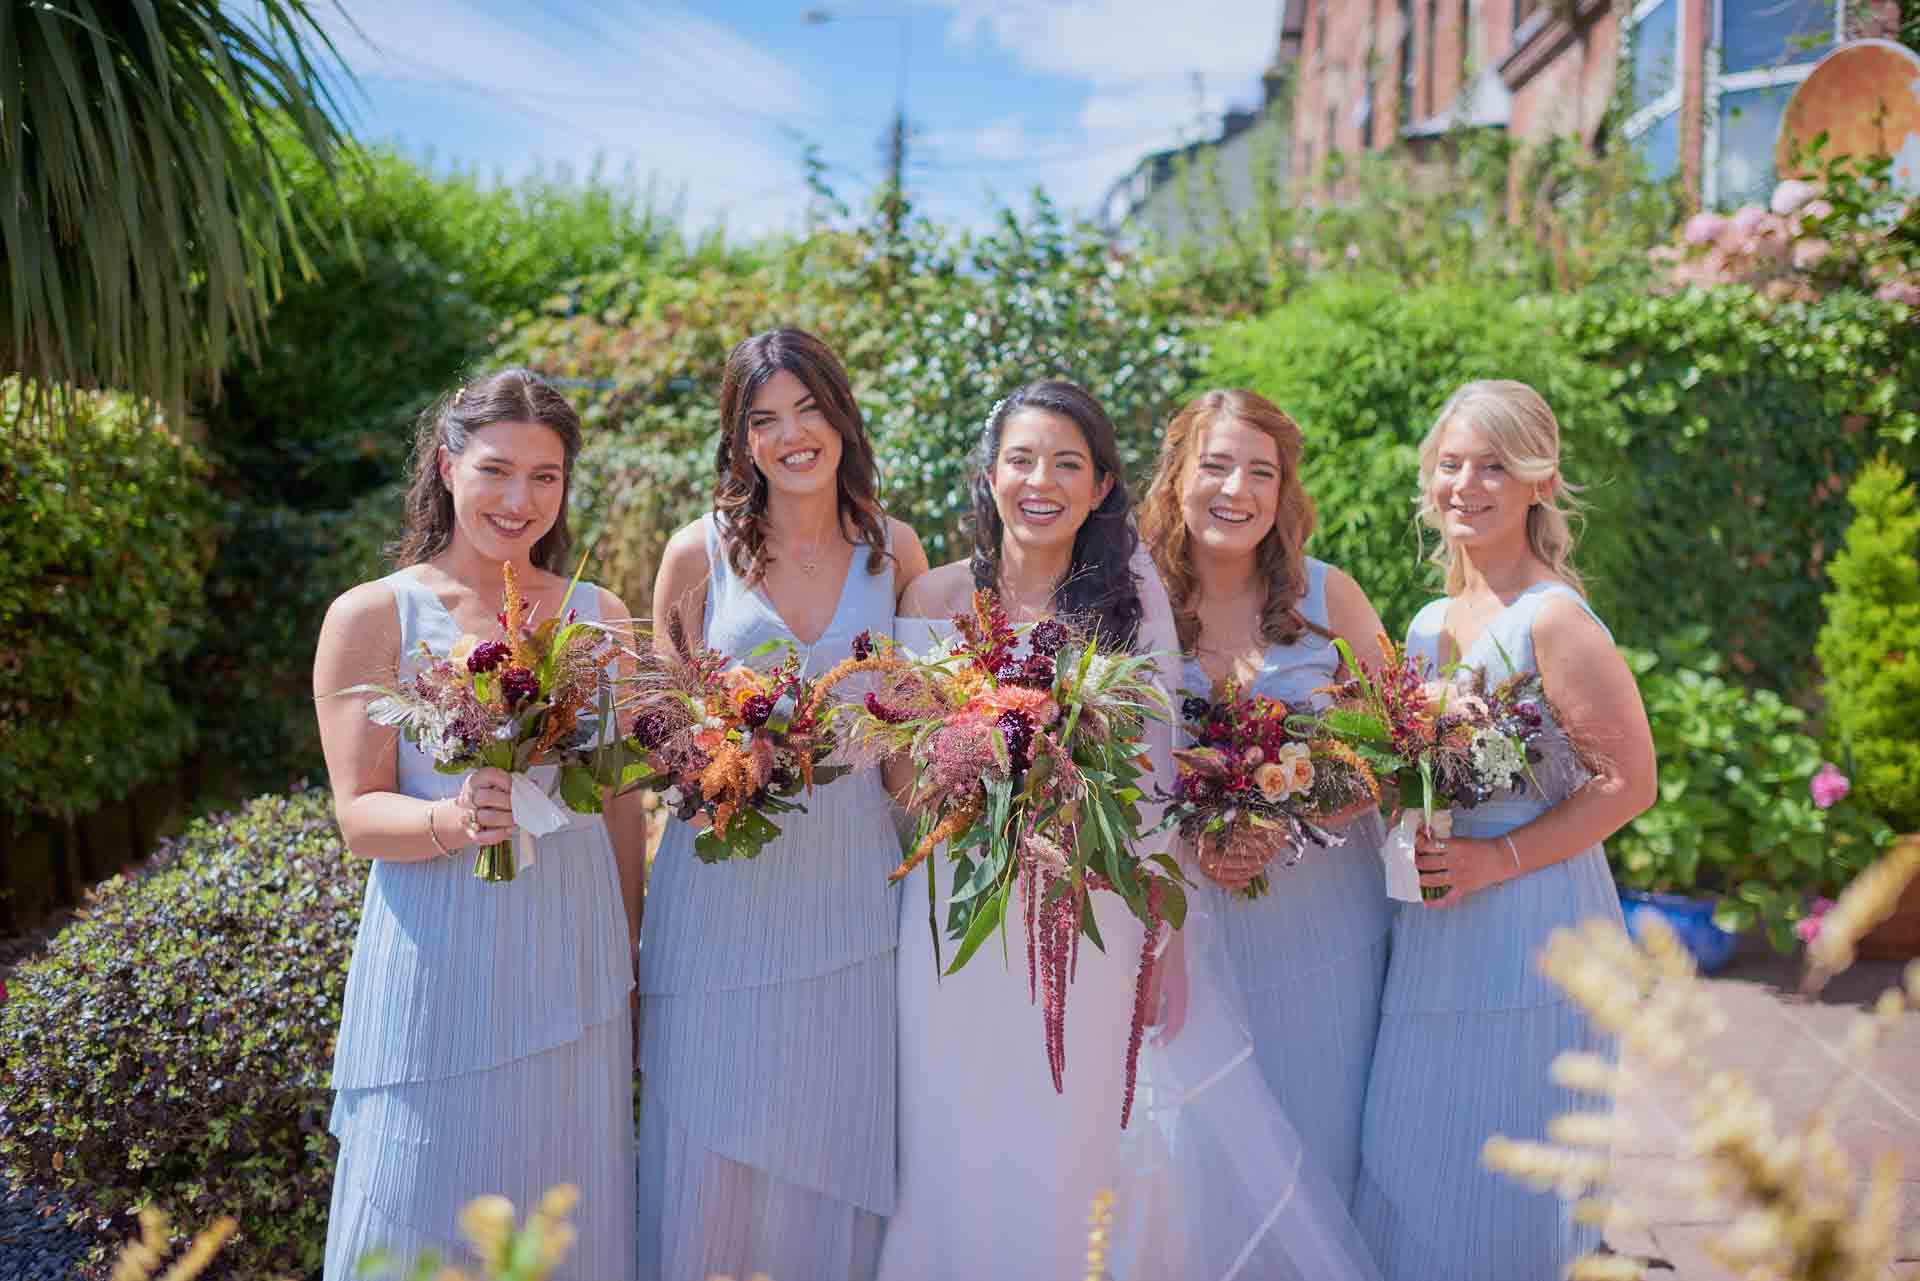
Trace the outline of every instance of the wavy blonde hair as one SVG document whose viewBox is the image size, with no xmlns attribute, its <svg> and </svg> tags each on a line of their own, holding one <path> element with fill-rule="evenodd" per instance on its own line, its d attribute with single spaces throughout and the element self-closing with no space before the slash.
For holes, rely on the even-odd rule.
<svg viewBox="0 0 1920 1281">
<path fill-rule="evenodd" d="M 1182 505 L 1182 494 L 1197 462 L 1198 446 L 1208 426 L 1231 419 L 1271 437 L 1276 444 L 1281 472 L 1274 524 L 1256 548 L 1257 573 L 1269 585 L 1261 616 L 1261 636 L 1271 644 L 1292 644 L 1308 631 L 1322 632 L 1301 615 L 1297 607 L 1307 588 L 1305 544 L 1316 523 L 1315 506 L 1300 481 L 1300 463 L 1303 447 L 1300 429 L 1286 413 L 1258 393 L 1241 389 L 1208 390 L 1178 412 L 1166 429 L 1153 481 L 1141 506 L 1140 531 L 1166 586 L 1182 649 L 1191 651 L 1198 642 L 1200 625 L 1195 604 L 1199 584 L 1191 561 L 1190 540 Z"/>
<path fill-rule="evenodd" d="M 1557 576 L 1585 595 L 1583 581 L 1570 561 L 1576 540 L 1573 521 L 1582 515 L 1576 489 L 1560 475 L 1560 426 L 1548 403 L 1530 385 L 1514 380 L 1478 380 L 1461 385 L 1444 403 L 1419 448 L 1420 480 L 1417 517 L 1421 524 L 1440 533 L 1441 541 L 1428 558 L 1443 570 L 1447 595 L 1457 595 L 1465 586 L 1464 558 L 1459 548 L 1446 538 L 1440 514 L 1433 501 L 1431 487 L 1438 460 L 1440 435 L 1449 424 L 1459 420 L 1480 429 L 1508 473 L 1527 484 L 1547 487 L 1544 497 L 1537 497 L 1525 518 L 1529 550 Z"/>
</svg>

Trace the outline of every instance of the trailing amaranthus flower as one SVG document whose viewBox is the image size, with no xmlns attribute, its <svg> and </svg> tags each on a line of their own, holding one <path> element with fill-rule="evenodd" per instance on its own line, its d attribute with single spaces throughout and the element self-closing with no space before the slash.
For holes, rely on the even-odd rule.
<svg viewBox="0 0 1920 1281">
<path fill-rule="evenodd" d="M 1152 682 L 1149 658 L 1104 650 L 1050 618 L 1027 630 L 1026 645 L 991 592 L 979 592 L 955 622 L 957 636 L 931 655 L 914 656 L 885 638 L 871 639 L 871 657 L 856 657 L 853 665 L 878 677 L 861 704 L 842 704 L 853 738 L 879 751 L 912 759 L 917 771 L 907 803 L 920 822 L 919 839 L 892 876 L 900 880 L 944 844 L 952 877 L 952 906 L 946 935 L 959 944 L 947 974 L 963 967 L 1014 906 L 1026 924 L 1030 998 L 1041 1004 L 1048 1068 L 1056 1089 L 1064 1089 L 1066 1003 L 1082 934 L 1091 928 L 1087 895 L 1116 893 L 1141 922 L 1184 920 L 1185 899 L 1171 858 L 1138 856 L 1144 728 L 1149 719 L 1165 719 L 1164 699 Z M 1129 1092 L 1137 1060 L 1128 1057 Z"/>
</svg>

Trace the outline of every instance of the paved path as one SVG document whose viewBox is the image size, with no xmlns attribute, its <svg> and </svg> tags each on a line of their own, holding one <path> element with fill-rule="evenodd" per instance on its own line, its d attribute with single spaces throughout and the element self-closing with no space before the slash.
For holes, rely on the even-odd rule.
<svg viewBox="0 0 1920 1281">
<path fill-rule="evenodd" d="M 1908 1243 L 1894 1277 L 1920 1279 L 1920 1013 L 1909 1010 L 1871 1062 L 1869 1073 L 1842 1085 L 1841 1047 L 1851 1021 L 1886 989 L 1900 983 L 1901 964 L 1862 962 L 1834 981 L 1818 1000 L 1803 1003 L 1792 995 L 1801 975 L 1797 959 L 1778 956 L 1762 939 L 1748 937 L 1731 963 L 1710 981 L 1728 1026 L 1712 1049 L 1715 1063 L 1742 1071 L 1775 1106 L 1778 1128 L 1785 1133 L 1837 1088 L 1845 1090 L 1836 1134 L 1856 1168 L 1864 1174 L 1875 1154 L 1892 1149 L 1903 1154 L 1903 1222 Z M 1658 1086 L 1629 1100 L 1622 1108 L 1623 1133 L 1615 1149 L 1615 1168 L 1626 1200 L 1649 1226 L 1642 1230 L 1609 1229 L 1608 1242 L 1621 1251 L 1667 1260 L 1673 1271 L 1655 1270 L 1650 1276 L 1678 1281 L 1721 1281 L 1729 1275 L 1705 1253 L 1704 1240 L 1723 1224 L 1667 1191 L 1665 1177 L 1680 1161 L 1680 1129 L 1687 1114 L 1684 1096 Z"/>
</svg>

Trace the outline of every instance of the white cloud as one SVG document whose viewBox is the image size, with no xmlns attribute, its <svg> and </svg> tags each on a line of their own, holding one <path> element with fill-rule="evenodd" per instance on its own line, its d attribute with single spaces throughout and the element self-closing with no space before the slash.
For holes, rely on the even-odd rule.
<svg viewBox="0 0 1920 1281">
<path fill-rule="evenodd" d="M 1150 152 L 1214 134 L 1219 114 L 1231 105 L 1255 105 L 1260 75 L 1273 58 L 1279 24 L 1281 0 L 1037 0 L 932 0 L 951 12 L 947 38 L 961 46 L 989 40 L 1030 71 L 1081 81 L 1088 87 L 1073 131 L 1033 142 L 1029 165 L 1006 179 L 1022 188 L 1041 181 L 1061 200 L 1088 210 L 1110 184 Z"/>
<path fill-rule="evenodd" d="M 382 118 L 406 142 L 429 132 L 434 100 L 444 97 L 447 112 L 473 117 L 466 146 L 444 147 L 441 158 L 514 177 L 541 166 L 563 165 L 579 173 L 599 159 L 685 194 L 685 218 L 697 228 L 720 220 L 744 235 L 790 225 L 807 201 L 795 146 L 784 139 L 782 127 L 815 122 L 826 115 L 825 95 L 793 69 L 728 28 L 676 4 L 647 3 L 619 12 L 597 6 L 535 7 L 508 0 L 450 8 L 443 0 L 344 0 L 351 24 L 318 5 L 348 66 L 366 82 L 367 92 L 413 104 L 414 118 Z"/>
</svg>

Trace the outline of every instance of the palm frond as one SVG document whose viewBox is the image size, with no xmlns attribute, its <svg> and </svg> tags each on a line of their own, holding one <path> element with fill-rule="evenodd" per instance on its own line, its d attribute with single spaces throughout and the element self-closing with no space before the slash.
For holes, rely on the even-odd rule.
<svg viewBox="0 0 1920 1281">
<path fill-rule="evenodd" d="M 35 391 L 16 423 L 43 408 L 61 409 L 65 388 L 111 387 L 156 399 L 177 419 L 195 387 L 213 393 L 231 346 L 254 350 L 287 268 L 308 271 L 305 243 L 325 231 L 306 222 L 288 204 L 287 150 L 304 150 L 332 170 L 347 143 L 329 74 L 347 75 L 309 0 L 259 0 L 247 7 L 206 0 L 0 0 L 0 265 L 8 288 L 0 319 L 0 372 L 20 373 Z"/>
</svg>

